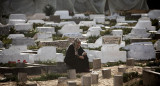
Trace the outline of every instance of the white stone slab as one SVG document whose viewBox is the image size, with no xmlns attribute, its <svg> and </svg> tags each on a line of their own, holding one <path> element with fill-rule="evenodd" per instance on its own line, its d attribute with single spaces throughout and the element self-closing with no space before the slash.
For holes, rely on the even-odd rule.
<svg viewBox="0 0 160 86">
<path fill-rule="evenodd" d="M 9 19 L 18 19 L 25 20 L 26 22 L 27 19 L 25 14 L 10 14 Z"/>
<path fill-rule="evenodd" d="M 45 22 L 44 26 L 50 26 L 54 27 L 59 25 L 59 23 L 50 22 L 46 22 L 45 20 L 44 24 Z"/>
<path fill-rule="evenodd" d="M 9 19 L 9 23 L 7 24 L 12 25 L 13 25 L 21 23 L 25 23 L 27 21 L 20 19 Z"/>
<path fill-rule="evenodd" d="M 56 34 L 55 29 L 54 27 L 37 27 L 36 30 L 40 33 L 47 33 Z"/>
<path fill-rule="evenodd" d="M 18 23 L 20 24 L 15 24 L 15 30 L 18 31 L 28 31 L 33 29 L 33 25 L 30 23 Z"/>
<path fill-rule="evenodd" d="M 152 19 L 158 19 L 159 16 L 160 18 L 160 10 L 151 10 L 150 12 L 149 10 L 148 16 Z"/>
<path fill-rule="evenodd" d="M 50 46 L 46 46 L 41 48 L 38 50 L 38 51 L 36 60 L 41 61 L 55 60 L 56 56 L 56 47 Z"/>
<path fill-rule="evenodd" d="M 60 10 L 58 11 L 57 11 L 53 14 L 56 15 L 60 15 L 60 19 L 71 19 L 73 17 L 69 16 L 69 11 L 65 10 Z"/>
<path fill-rule="evenodd" d="M 81 27 L 77 25 L 73 25 L 69 24 L 68 25 L 64 25 L 59 31 L 58 29 L 58 33 L 62 34 L 69 33 L 79 33 L 83 31 L 79 28 Z"/>
<path fill-rule="evenodd" d="M 63 21 L 65 22 L 60 22 L 58 26 L 62 27 L 62 26 L 70 24 L 75 25 L 77 24 L 73 21 Z"/>
<path fill-rule="evenodd" d="M 10 39 L 17 38 L 23 38 L 24 36 L 24 34 L 11 34 L 7 37 Z"/>
<path fill-rule="evenodd" d="M 43 24 L 44 24 L 44 20 L 28 20 L 27 24 L 28 23 L 34 24 L 32 23 L 40 24 L 38 23 Z"/>
<path fill-rule="evenodd" d="M 89 31 L 93 30 L 95 31 L 99 30 L 97 31 L 102 31 L 101 27 L 97 27 L 99 26 L 95 27 L 91 27 L 87 30 Z"/>
<path fill-rule="evenodd" d="M 28 38 L 25 37 L 21 38 L 13 38 L 12 41 L 12 45 L 35 45 L 35 42 L 33 38 Z"/>
<path fill-rule="evenodd" d="M 74 14 L 73 18 L 81 19 L 85 19 L 87 17 L 83 14 Z"/>
<path fill-rule="evenodd" d="M 100 23 L 104 24 L 105 22 L 105 17 L 95 17 L 94 20 L 96 23 Z"/>
<path fill-rule="evenodd" d="M 100 17 L 105 18 L 105 15 L 103 14 L 90 14 L 89 17 L 91 19 L 99 18 Z"/>
<path fill-rule="evenodd" d="M 84 49 L 85 53 L 86 52 L 89 59 L 89 62 L 93 62 L 94 57 L 95 58 L 99 58 L 103 56 L 102 55 L 101 51 L 93 50 Z"/>
<path fill-rule="evenodd" d="M 94 21 L 80 21 L 79 26 L 90 26 L 88 27 L 92 26 L 96 26 L 96 22 Z"/>
<path fill-rule="evenodd" d="M 118 36 L 122 37 L 123 33 L 123 30 L 112 30 L 112 35 L 114 36 Z"/>
<path fill-rule="evenodd" d="M 80 33 L 64 33 L 62 37 L 66 37 L 75 38 L 82 38 L 82 34 Z"/>
<path fill-rule="evenodd" d="M 92 36 L 100 36 L 100 31 L 98 30 L 89 30 L 86 35 L 82 35 L 87 37 Z"/>
<path fill-rule="evenodd" d="M 147 20 L 139 20 L 136 25 L 135 28 L 146 28 L 144 29 L 155 31 L 155 26 L 153 26 L 151 25 L 151 21 Z"/>
<path fill-rule="evenodd" d="M 160 51 L 160 38 L 159 41 L 158 39 L 154 45 L 155 49 L 159 51 Z"/>
<path fill-rule="evenodd" d="M 128 52 L 128 58 L 134 58 L 136 60 L 146 60 L 150 59 L 155 58 L 155 50 L 153 44 L 150 42 L 136 42 L 138 43 L 133 43 L 125 47 L 125 48 L 131 50 L 129 51 Z"/>
<path fill-rule="evenodd" d="M 117 23 L 125 22 L 125 16 L 120 16 L 116 18 Z"/>
<path fill-rule="evenodd" d="M 101 49 L 102 54 L 101 61 L 103 63 L 105 63 L 111 61 L 126 61 L 126 51 L 119 51 L 120 45 L 116 44 L 106 44 L 108 45 L 103 45 Z"/>
</svg>

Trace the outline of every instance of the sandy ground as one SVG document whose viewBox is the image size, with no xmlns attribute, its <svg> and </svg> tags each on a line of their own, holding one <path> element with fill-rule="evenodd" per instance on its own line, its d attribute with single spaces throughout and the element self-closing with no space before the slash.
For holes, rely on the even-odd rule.
<svg viewBox="0 0 160 86">
<path fill-rule="evenodd" d="M 98 82 L 100 83 L 92 85 L 93 86 L 113 86 L 113 76 L 119 74 L 123 74 L 118 72 L 118 67 L 126 67 L 125 65 L 119 65 L 121 66 L 106 67 L 100 68 L 102 69 L 95 70 L 93 71 L 92 69 L 92 72 L 96 72 L 100 75 L 99 76 Z M 36 86 L 67 86 L 66 82 L 69 81 L 76 81 L 77 86 L 81 86 L 81 78 L 76 78 L 78 79 L 69 79 L 65 82 L 64 83 L 58 84 L 58 80 L 57 79 L 55 80 L 41 81 L 27 81 L 27 84 L 32 83 L 32 84 L 35 83 L 38 85 Z M 108 79 L 104 79 L 102 78 L 102 74 L 101 70 L 104 69 L 111 69 L 111 73 L 112 77 Z M 127 68 L 126 72 L 131 72 L 136 71 L 140 74 L 142 74 L 142 67 L 135 66 L 133 67 L 127 67 Z M 16 83 L 17 82 L 7 82 L 3 83 L 0 83 L 0 86 L 17 86 Z M 81 75 L 90 75 L 91 73 L 91 72 L 89 73 L 81 73 Z"/>
</svg>

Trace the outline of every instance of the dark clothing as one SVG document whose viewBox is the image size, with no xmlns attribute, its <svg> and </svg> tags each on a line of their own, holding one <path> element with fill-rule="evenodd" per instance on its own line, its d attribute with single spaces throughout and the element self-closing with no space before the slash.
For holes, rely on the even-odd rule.
<svg viewBox="0 0 160 86">
<path fill-rule="evenodd" d="M 84 59 L 80 59 L 79 56 L 82 56 L 82 53 L 85 52 L 81 47 L 78 49 L 78 55 L 75 55 L 75 52 L 73 44 L 71 44 L 68 49 L 66 53 L 66 58 L 65 56 L 64 62 L 72 68 L 77 70 L 75 71 L 78 72 L 85 72 L 89 71 L 89 63 L 87 55 L 84 56 Z"/>
</svg>

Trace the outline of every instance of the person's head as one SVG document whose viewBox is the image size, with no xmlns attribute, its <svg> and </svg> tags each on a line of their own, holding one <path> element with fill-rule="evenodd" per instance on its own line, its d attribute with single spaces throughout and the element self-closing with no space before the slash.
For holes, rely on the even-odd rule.
<svg viewBox="0 0 160 86">
<path fill-rule="evenodd" d="M 75 38 L 74 41 L 73 45 L 74 45 L 75 48 L 79 49 L 81 45 L 81 40 L 79 38 Z"/>
</svg>

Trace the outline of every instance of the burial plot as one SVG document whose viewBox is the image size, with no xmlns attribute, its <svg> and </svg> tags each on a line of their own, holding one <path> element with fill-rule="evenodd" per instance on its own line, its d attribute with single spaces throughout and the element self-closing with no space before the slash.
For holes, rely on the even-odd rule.
<svg viewBox="0 0 160 86">
<path fill-rule="evenodd" d="M 73 38 L 81 38 L 82 36 L 82 34 L 80 33 L 64 33 L 62 37 L 66 37 Z"/>
<path fill-rule="evenodd" d="M 52 36 L 52 34 L 50 33 L 37 33 L 36 35 L 37 39 L 36 37 L 37 41 L 53 41 Z"/>
<path fill-rule="evenodd" d="M 57 11 L 53 14 L 56 15 L 60 15 L 60 19 L 71 19 L 73 17 L 69 16 L 69 11 L 65 10 L 60 10 L 58 11 Z"/>
<path fill-rule="evenodd" d="M 120 44 L 121 42 L 121 37 L 116 36 L 118 37 L 114 36 L 103 36 L 102 39 L 103 44 Z"/>
<path fill-rule="evenodd" d="M 81 19 L 85 19 L 87 17 L 83 14 L 74 14 L 73 18 Z"/>
<path fill-rule="evenodd" d="M 44 24 L 44 20 L 28 20 L 27 24 L 28 23 L 34 24 L 32 23 L 39 24 Z"/>
<path fill-rule="evenodd" d="M 18 23 L 20 24 L 15 24 L 15 30 L 18 31 L 29 31 L 33 29 L 33 25 L 29 23 Z"/>
<path fill-rule="evenodd" d="M 138 43 L 133 43 L 129 45 L 126 46 L 125 49 L 129 50 L 128 53 L 128 58 L 134 58 L 136 60 L 146 60 L 155 58 L 155 50 L 152 43 L 150 42 L 136 42 Z"/>
<path fill-rule="evenodd" d="M 35 45 L 34 39 L 32 38 L 28 38 L 24 37 L 22 38 L 16 38 L 12 39 L 12 44 L 15 45 Z"/>
<path fill-rule="evenodd" d="M 103 14 L 90 14 L 89 17 L 91 19 L 102 17 L 105 18 L 105 15 Z"/>
<path fill-rule="evenodd" d="M 59 31 L 58 29 L 58 33 L 62 34 L 69 33 L 79 33 L 83 31 L 79 28 L 81 27 L 77 25 L 72 25 L 68 24 L 70 25 L 64 25 Z"/>
<path fill-rule="evenodd" d="M 11 34 L 7 37 L 10 39 L 19 38 L 23 38 L 24 36 L 24 34 Z"/>
<path fill-rule="evenodd" d="M 61 22 L 60 22 L 58 26 L 60 27 L 70 24 L 71 25 L 75 25 L 77 24 L 73 21 L 63 21 Z"/>
<path fill-rule="evenodd" d="M 96 26 L 96 22 L 94 21 L 81 21 L 79 24 L 79 26 L 90 26 L 88 27 L 92 26 Z"/>
<path fill-rule="evenodd" d="M 36 30 L 40 33 L 47 33 L 56 34 L 55 29 L 54 27 L 37 27 Z"/>
<path fill-rule="evenodd" d="M 7 24 L 12 25 L 13 25 L 21 23 L 25 23 L 26 21 L 25 20 L 17 19 L 9 19 L 9 23 Z"/>
<path fill-rule="evenodd" d="M 25 20 L 26 22 L 27 19 L 25 14 L 11 14 L 9 17 L 9 19 L 18 19 Z"/>
</svg>

